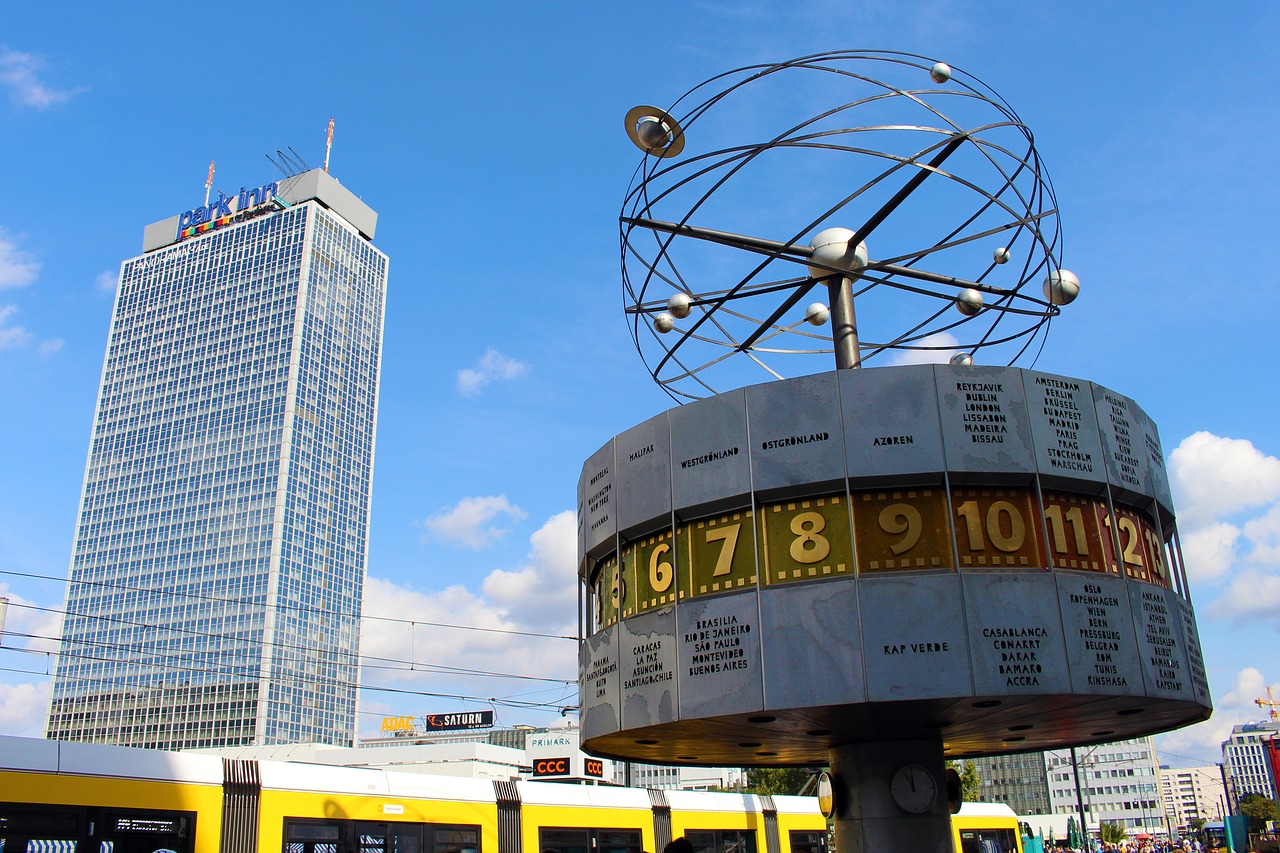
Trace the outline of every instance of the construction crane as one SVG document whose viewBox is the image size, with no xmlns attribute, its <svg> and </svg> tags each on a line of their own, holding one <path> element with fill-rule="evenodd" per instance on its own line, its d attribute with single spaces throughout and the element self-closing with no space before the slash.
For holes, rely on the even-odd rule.
<svg viewBox="0 0 1280 853">
<path fill-rule="evenodd" d="M 1267 685 L 1267 699 L 1258 698 L 1253 701 L 1261 707 L 1267 707 L 1270 718 L 1274 721 L 1280 719 L 1280 711 L 1277 711 L 1277 707 L 1280 707 L 1280 701 L 1274 701 L 1272 694 L 1272 687 Z"/>
</svg>

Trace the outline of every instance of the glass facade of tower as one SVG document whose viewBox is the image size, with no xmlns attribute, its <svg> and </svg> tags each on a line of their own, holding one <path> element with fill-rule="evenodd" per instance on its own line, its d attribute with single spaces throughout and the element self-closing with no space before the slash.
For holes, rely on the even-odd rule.
<svg viewBox="0 0 1280 853">
<path fill-rule="evenodd" d="M 388 260 L 353 225 L 312 199 L 158 249 L 123 264 L 100 389 L 73 551 L 66 616 L 46 736 L 170 749 L 298 742 L 350 745 L 354 742 L 360 608 L 365 574 L 380 360 Z"/>
<path fill-rule="evenodd" d="M 1044 752 L 1033 752 L 1021 754 L 1006 755 L 969 759 L 976 767 L 980 781 L 978 801 L 983 802 L 1008 804 L 1018 815 L 1041 814 L 1050 813 L 1050 803 Z"/>
</svg>

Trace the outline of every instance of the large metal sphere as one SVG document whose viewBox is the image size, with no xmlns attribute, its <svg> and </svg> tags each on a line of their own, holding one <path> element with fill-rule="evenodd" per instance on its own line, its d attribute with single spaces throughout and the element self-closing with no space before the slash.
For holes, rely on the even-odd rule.
<svg viewBox="0 0 1280 853">
<path fill-rule="evenodd" d="M 1011 253 L 1007 247 L 1001 247 L 993 252 L 993 259 L 996 264 L 1005 264 L 1011 259 Z"/>
<path fill-rule="evenodd" d="M 930 69 L 930 76 L 934 82 L 941 84 L 949 81 L 952 76 L 952 70 L 948 64 L 944 62 L 938 62 Z"/>
<path fill-rule="evenodd" d="M 643 117 L 636 126 L 636 135 L 642 143 L 650 148 L 658 148 L 666 145 L 669 140 L 669 130 L 655 117 Z"/>
<path fill-rule="evenodd" d="M 837 227 L 823 230 L 816 235 L 810 243 L 810 247 L 813 251 L 812 260 L 817 263 L 808 266 L 809 274 L 816 278 L 831 276 L 831 268 L 853 271 L 864 269 L 868 262 L 868 254 L 865 242 L 855 247 L 850 247 L 850 241 L 855 235 L 851 229 Z"/>
<path fill-rule="evenodd" d="M 1080 283 L 1076 275 L 1068 270 L 1059 269 L 1050 273 L 1045 280 L 1043 288 L 1046 299 L 1054 305 L 1065 305 L 1071 303 L 1079 295 Z"/>
<path fill-rule="evenodd" d="M 982 309 L 984 302 L 982 293 L 972 288 L 967 288 L 960 291 L 955 298 L 955 304 L 960 313 L 966 316 L 974 316 Z"/>
<path fill-rule="evenodd" d="M 959 352 L 952 355 L 949 360 L 949 363 L 956 366 L 971 366 L 973 363 L 973 357 L 971 353 L 965 352 Z"/>
<path fill-rule="evenodd" d="M 665 312 L 659 314 L 654 318 L 653 325 L 656 331 L 660 333 L 665 334 L 673 330 L 675 326 L 675 319 L 669 314 Z"/>
<path fill-rule="evenodd" d="M 678 292 L 670 297 L 667 304 L 667 307 L 670 314 L 679 319 L 683 319 L 689 316 L 691 310 L 692 300 L 691 296 L 682 292 Z"/>
<path fill-rule="evenodd" d="M 819 326 L 824 325 L 828 321 L 830 314 L 829 308 L 823 303 L 816 302 L 809 305 L 806 310 L 805 318 L 808 323 L 814 326 Z"/>
</svg>

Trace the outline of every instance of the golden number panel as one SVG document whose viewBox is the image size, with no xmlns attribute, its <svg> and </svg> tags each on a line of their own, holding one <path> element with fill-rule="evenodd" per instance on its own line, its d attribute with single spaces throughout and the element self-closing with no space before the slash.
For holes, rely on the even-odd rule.
<svg viewBox="0 0 1280 853">
<path fill-rule="evenodd" d="M 636 612 L 642 612 L 675 603 L 677 587 L 673 535 L 671 530 L 665 530 L 642 538 L 633 543 L 635 574 L 633 586 L 636 592 Z"/>
<path fill-rule="evenodd" d="M 690 597 L 731 591 L 755 586 L 757 582 L 754 519 L 752 511 L 746 509 L 682 524 L 677 531 L 677 551 L 686 557 L 685 564 L 688 568 L 688 585 L 678 590 L 677 595 L 683 599 L 687 590 Z"/>
<path fill-rule="evenodd" d="M 828 577 L 853 576 L 852 540 L 847 502 L 843 494 L 795 500 L 761 506 L 761 552 L 766 585 Z"/>
<path fill-rule="evenodd" d="M 1052 491 L 1043 492 L 1043 511 L 1032 490 L 1019 487 L 953 487 L 949 504 L 943 487 L 908 487 L 804 498 L 761 505 L 759 521 L 749 509 L 682 523 L 675 532 L 663 530 L 624 544 L 620 554 L 603 560 L 595 580 L 596 620 L 599 627 L 692 597 L 757 587 L 757 553 L 764 583 L 770 585 L 870 573 L 939 569 L 1054 568 L 1103 572 L 1170 587 L 1163 539 L 1149 516 L 1135 509 L 1119 506 L 1112 512 L 1099 497 Z"/>
<path fill-rule="evenodd" d="M 1032 493 L 1029 489 L 1006 487 L 977 487 L 973 488 L 952 488 L 952 499 L 958 560 L 961 568 L 1031 568 L 1044 565 Z"/>
<path fill-rule="evenodd" d="M 1106 507 L 1099 499 L 1089 496 L 1045 491 L 1043 496 L 1045 525 L 1047 532 L 1050 558 L 1054 567 L 1101 572 L 1107 571 L 1109 551 L 1104 544 L 1109 535 L 1098 520 L 1106 515 Z"/>
<path fill-rule="evenodd" d="M 1126 507 L 1116 506 L 1114 512 L 1116 527 L 1120 542 L 1120 555 L 1126 577 L 1167 587 L 1169 583 L 1163 557 L 1163 540 L 1156 534 L 1153 524 L 1146 515 Z"/>
<path fill-rule="evenodd" d="M 619 611 L 621 618 L 628 618 L 637 614 L 636 576 L 636 566 L 638 555 L 639 541 L 633 541 L 622 546 L 619 554 L 618 587 L 618 593 Z"/>
<path fill-rule="evenodd" d="M 855 492 L 852 497 L 852 504 L 858 569 L 859 573 L 949 568 L 955 565 L 951 548 L 951 533 L 945 492 L 939 486 Z"/>
<path fill-rule="evenodd" d="M 602 628 L 615 624 L 619 617 L 619 582 L 618 563 L 616 555 L 610 555 L 601 563 L 596 576 L 595 596 L 596 600 L 596 619 L 598 627 Z"/>
</svg>

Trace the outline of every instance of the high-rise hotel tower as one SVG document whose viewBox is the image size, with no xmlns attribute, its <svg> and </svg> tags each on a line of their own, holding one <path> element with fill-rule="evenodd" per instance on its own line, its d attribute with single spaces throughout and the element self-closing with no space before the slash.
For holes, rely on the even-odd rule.
<svg viewBox="0 0 1280 853">
<path fill-rule="evenodd" d="M 227 196 L 145 228 L 142 254 L 122 265 L 92 434 L 71 563 L 68 601 L 47 729 L 47 738 L 172 748 L 311 742 L 351 745 L 354 738 L 360 614 L 365 571 L 388 257 L 372 246 L 377 214 L 325 172 L 316 170 Z"/>
</svg>

